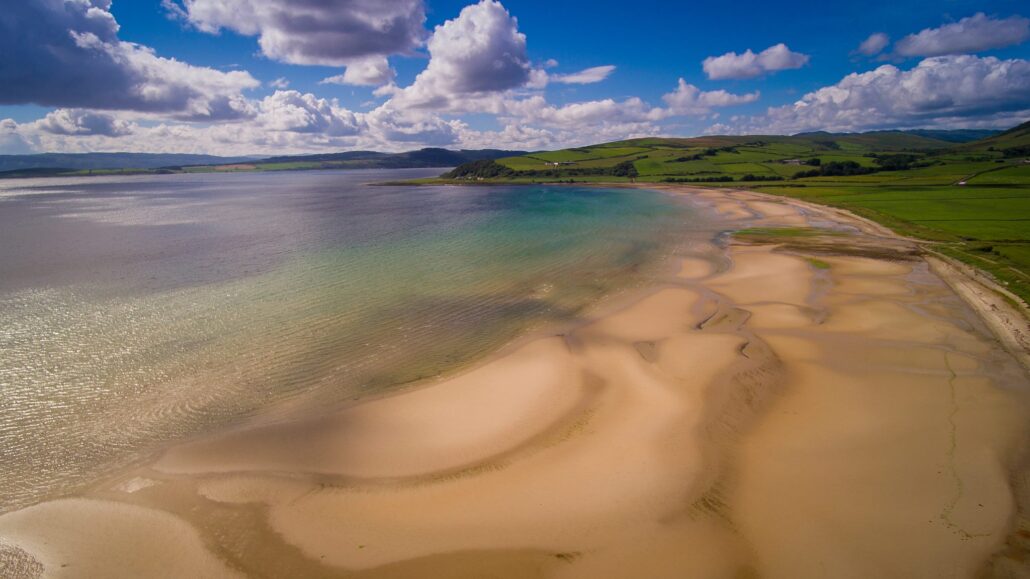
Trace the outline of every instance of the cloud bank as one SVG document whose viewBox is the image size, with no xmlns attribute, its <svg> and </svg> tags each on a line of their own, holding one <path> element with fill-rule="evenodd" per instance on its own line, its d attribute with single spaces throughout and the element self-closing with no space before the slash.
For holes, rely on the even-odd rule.
<svg viewBox="0 0 1030 579">
<path fill-rule="evenodd" d="M 286 76 L 267 80 L 263 86 L 246 71 L 226 72 L 162 57 L 149 47 L 121 40 L 109 0 L 37 0 L 14 3 L 0 19 L 0 104 L 40 104 L 57 108 L 34 122 L 0 121 L 0 152 L 125 150 L 234 154 L 279 154 L 348 149 L 406 150 L 422 146 L 552 148 L 666 133 L 684 123 L 709 124 L 717 132 L 794 132 L 823 129 L 841 131 L 912 126 L 1012 125 L 1030 115 L 1030 62 L 964 54 L 1025 41 L 1029 21 L 1021 17 L 998 19 L 979 14 L 901 38 L 890 51 L 886 33 L 871 34 L 855 52 L 877 58 L 932 55 L 901 68 L 897 63 L 847 75 L 834 84 L 810 91 L 791 105 L 768 107 L 763 114 L 720 116 L 761 99 L 760 91 L 707 90 L 683 78 L 651 103 L 637 95 L 556 103 L 549 99 L 548 87 L 599 83 L 611 77 L 617 67 L 608 64 L 560 74 L 553 59 L 532 60 L 518 20 L 497 0 L 478 0 L 430 31 L 424 29 L 426 7 L 421 0 L 299 0 L 287 3 L 268 0 L 165 0 L 164 4 L 190 27 L 212 34 L 225 30 L 253 37 L 264 57 L 291 64 L 344 67 L 321 81 L 323 85 L 343 84 L 375 87 L 374 98 L 353 111 L 336 100 L 292 88 Z M 781 43 L 759 52 L 729 53 L 705 59 L 701 66 L 709 80 L 748 79 L 805 66 L 811 59 Z M 388 59 L 415 52 L 429 56 L 423 71 L 402 87 Z M 555 97 L 564 99 L 578 92 L 565 89 Z"/>
<path fill-rule="evenodd" d="M 737 132 L 764 132 L 789 133 L 812 130 L 851 131 L 898 127 L 943 125 L 956 126 L 971 125 L 985 120 L 1013 124 L 1025 119 L 1030 113 L 1030 61 L 1018 59 L 1001 60 L 997 58 L 960 55 L 926 58 L 908 71 L 892 65 L 883 65 L 869 72 L 849 74 L 837 83 L 806 94 L 795 104 L 769 108 L 765 115 L 741 120 L 736 127 Z"/>
</svg>

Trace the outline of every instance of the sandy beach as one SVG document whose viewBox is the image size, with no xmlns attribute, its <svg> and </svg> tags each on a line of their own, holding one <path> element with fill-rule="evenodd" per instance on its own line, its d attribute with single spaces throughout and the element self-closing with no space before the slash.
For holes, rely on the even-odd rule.
<svg viewBox="0 0 1030 579">
<path fill-rule="evenodd" d="M 970 304 L 978 292 L 943 261 L 927 262 L 914 243 L 846 213 L 753 193 L 666 187 L 717 215 L 723 228 L 825 228 L 825 235 L 779 239 L 722 236 L 682 257 L 668 280 L 557 335 L 531 336 L 462 373 L 308 419 L 258 423 L 166 449 L 145 465 L 114 474 L 78 496 L 63 497 L 0 516 L 0 571 L 15 577 L 545 577 L 568 578 L 631 577 L 1013 577 L 1030 575 L 1030 464 L 1026 455 L 1030 424 L 1030 380 L 1018 356 L 1026 319 L 1001 309 L 983 319 Z"/>
</svg>

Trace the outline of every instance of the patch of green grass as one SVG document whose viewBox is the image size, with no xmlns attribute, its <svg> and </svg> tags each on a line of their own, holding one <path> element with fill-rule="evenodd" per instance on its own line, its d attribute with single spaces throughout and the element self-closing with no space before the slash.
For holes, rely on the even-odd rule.
<svg viewBox="0 0 1030 579">
<path fill-rule="evenodd" d="M 725 173 L 738 178 L 746 174 L 761 175 L 769 175 L 774 173 L 769 168 L 761 164 L 752 162 L 745 162 L 741 163 L 716 163 L 721 172 Z"/>
<path fill-rule="evenodd" d="M 983 172 L 969 179 L 968 182 L 971 185 L 986 185 L 993 184 L 1012 185 L 1026 183 L 1030 183 L 1030 164 L 1023 164 L 1015 166 L 1005 164 L 1001 164 L 997 170 Z"/>
<path fill-rule="evenodd" d="M 954 245 L 946 245 L 937 248 L 941 253 L 990 273 L 1000 284 L 1027 303 L 1030 303 L 1030 246 L 1030 242 L 1000 246 Z"/>
<path fill-rule="evenodd" d="M 764 192 L 788 196 L 841 208 L 878 222 L 905 236 L 936 242 L 933 249 L 988 272 L 1015 294 L 1030 304 L 1030 176 L 1023 178 L 1023 171 L 997 172 L 1017 182 L 1003 185 L 979 185 L 974 181 L 964 187 L 952 184 L 907 186 L 895 181 L 881 183 L 859 184 L 849 181 L 812 187 L 799 187 L 794 183 L 779 187 L 762 187 Z"/>
<path fill-rule="evenodd" d="M 830 269 L 830 264 L 822 260 L 815 258 L 809 257 L 805 259 L 810 265 L 817 269 L 826 270 Z"/>
</svg>

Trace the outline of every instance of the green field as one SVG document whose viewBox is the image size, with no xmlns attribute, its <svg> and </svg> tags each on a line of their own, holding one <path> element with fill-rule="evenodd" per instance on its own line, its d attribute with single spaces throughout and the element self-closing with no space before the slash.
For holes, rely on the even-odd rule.
<svg viewBox="0 0 1030 579">
<path fill-rule="evenodd" d="M 951 256 L 990 272 L 1014 293 L 1030 304 L 1030 122 L 981 141 L 960 144 L 899 132 L 844 134 L 812 133 L 793 136 L 719 136 L 682 139 L 646 138 L 496 160 L 502 170 L 486 180 L 471 172 L 458 178 L 429 180 L 435 182 L 474 180 L 490 182 L 691 182 L 704 186 L 743 187 L 846 209 L 888 226 L 900 234 L 924 240 L 928 250 Z M 630 162 L 636 175 L 615 174 L 616 164 Z"/>
</svg>

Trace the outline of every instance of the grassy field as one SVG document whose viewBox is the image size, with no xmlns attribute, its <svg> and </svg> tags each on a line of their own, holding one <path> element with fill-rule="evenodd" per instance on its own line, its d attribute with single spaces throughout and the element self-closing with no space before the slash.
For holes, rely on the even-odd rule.
<svg viewBox="0 0 1030 579">
<path fill-rule="evenodd" d="M 855 185 L 839 183 L 824 187 L 762 186 L 759 190 L 842 208 L 884 224 L 900 234 L 933 242 L 931 248 L 990 272 L 1014 293 L 1030 304 L 1030 173 L 1023 171 L 1023 182 L 1002 185 L 962 186 L 952 184 L 908 186 L 893 183 Z"/>
<path fill-rule="evenodd" d="M 924 240 L 928 250 L 942 253 L 990 272 L 1013 293 L 1030 302 L 1030 122 L 983 140 L 959 144 L 898 132 L 835 135 L 814 133 L 792 136 L 726 136 L 679 139 L 646 138 L 552 152 L 497 159 L 501 173 L 483 180 L 473 172 L 456 179 L 426 180 L 432 182 L 475 180 L 489 182 L 688 182 L 706 186 L 743 187 L 846 209 L 888 226 L 900 234 Z M 631 162 L 635 174 L 615 174 L 616 164 Z"/>
</svg>

